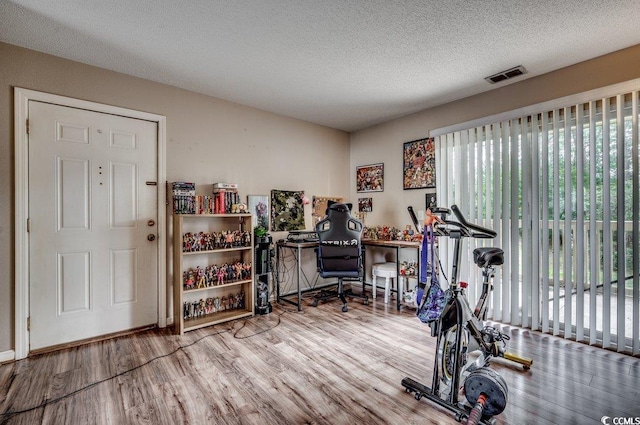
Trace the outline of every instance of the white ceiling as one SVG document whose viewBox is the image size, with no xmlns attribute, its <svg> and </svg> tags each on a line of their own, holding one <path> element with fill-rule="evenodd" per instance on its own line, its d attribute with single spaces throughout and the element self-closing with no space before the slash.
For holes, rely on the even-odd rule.
<svg viewBox="0 0 640 425">
<path fill-rule="evenodd" d="M 404 0 L 188 0 L 0 0 L 0 41 L 62 57 L 346 131 L 353 131 L 424 109 L 528 78 L 640 43 L 640 0 Z M 521 64 L 529 71 L 526 75 L 493 86 L 485 81 L 484 77 Z"/>
</svg>

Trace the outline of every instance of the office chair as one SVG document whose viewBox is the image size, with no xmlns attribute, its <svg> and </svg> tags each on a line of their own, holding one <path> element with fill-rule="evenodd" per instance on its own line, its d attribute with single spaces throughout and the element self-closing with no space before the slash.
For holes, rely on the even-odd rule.
<svg viewBox="0 0 640 425">
<path fill-rule="evenodd" d="M 361 280 L 363 273 L 361 236 L 363 228 L 362 223 L 351 216 L 349 204 L 331 203 L 327 209 L 327 216 L 317 223 L 316 227 L 319 243 L 317 250 L 317 256 L 318 272 L 322 278 L 338 278 L 337 290 L 333 291 L 324 290 L 314 296 L 313 306 L 317 306 L 319 300 L 325 300 L 337 296 L 343 303 L 342 312 L 348 312 L 346 297 L 358 297 L 364 299 L 364 304 L 368 305 L 368 295 L 354 293 L 352 289 L 344 290 L 343 285 L 343 280 Z"/>
</svg>

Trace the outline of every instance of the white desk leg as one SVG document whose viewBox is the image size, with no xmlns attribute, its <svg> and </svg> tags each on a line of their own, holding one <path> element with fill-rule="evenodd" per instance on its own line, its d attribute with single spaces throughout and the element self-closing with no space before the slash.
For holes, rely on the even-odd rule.
<svg viewBox="0 0 640 425">
<path fill-rule="evenodd" d="M 377 295 L 377 289 L 376 280 L 376 276 L 372 274 L 372 284 L 371 282 L 372 288 L 372 298 L 375 299 L 376 299 Z"/>
</svg>

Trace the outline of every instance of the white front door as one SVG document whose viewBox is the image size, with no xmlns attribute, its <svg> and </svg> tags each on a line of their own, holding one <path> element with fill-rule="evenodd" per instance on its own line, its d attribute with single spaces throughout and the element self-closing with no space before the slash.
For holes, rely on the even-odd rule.
<svg viewBox="0 0 640 425">
<path fill-rule="evenodd" d="M 157 123 L 29 100 L 29 280 L 30 350 L 43 348 L 158 323 L 157 241 L 151 240 L 157 233 L 157 185 L 147 183 L 157 181 Z"/>
</svg>

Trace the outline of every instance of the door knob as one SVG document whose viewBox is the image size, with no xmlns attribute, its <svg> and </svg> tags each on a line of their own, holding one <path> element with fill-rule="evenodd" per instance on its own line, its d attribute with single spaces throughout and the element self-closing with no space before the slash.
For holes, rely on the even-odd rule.
<svg viewBox="0 0 640 425">
<path fill-rule="evenodd" d="M 154 241 L 156 238 L 157 237 L 153 234 L 148 234 L 147 238 L 149 242 L 150 241 Z"/>
<path fill-rule="evenodd" d="M 151 227 L 155 225 L 155 221 L 151 219 L 147 221 L 147 223 L 149 227 Z"/>
</svg>

